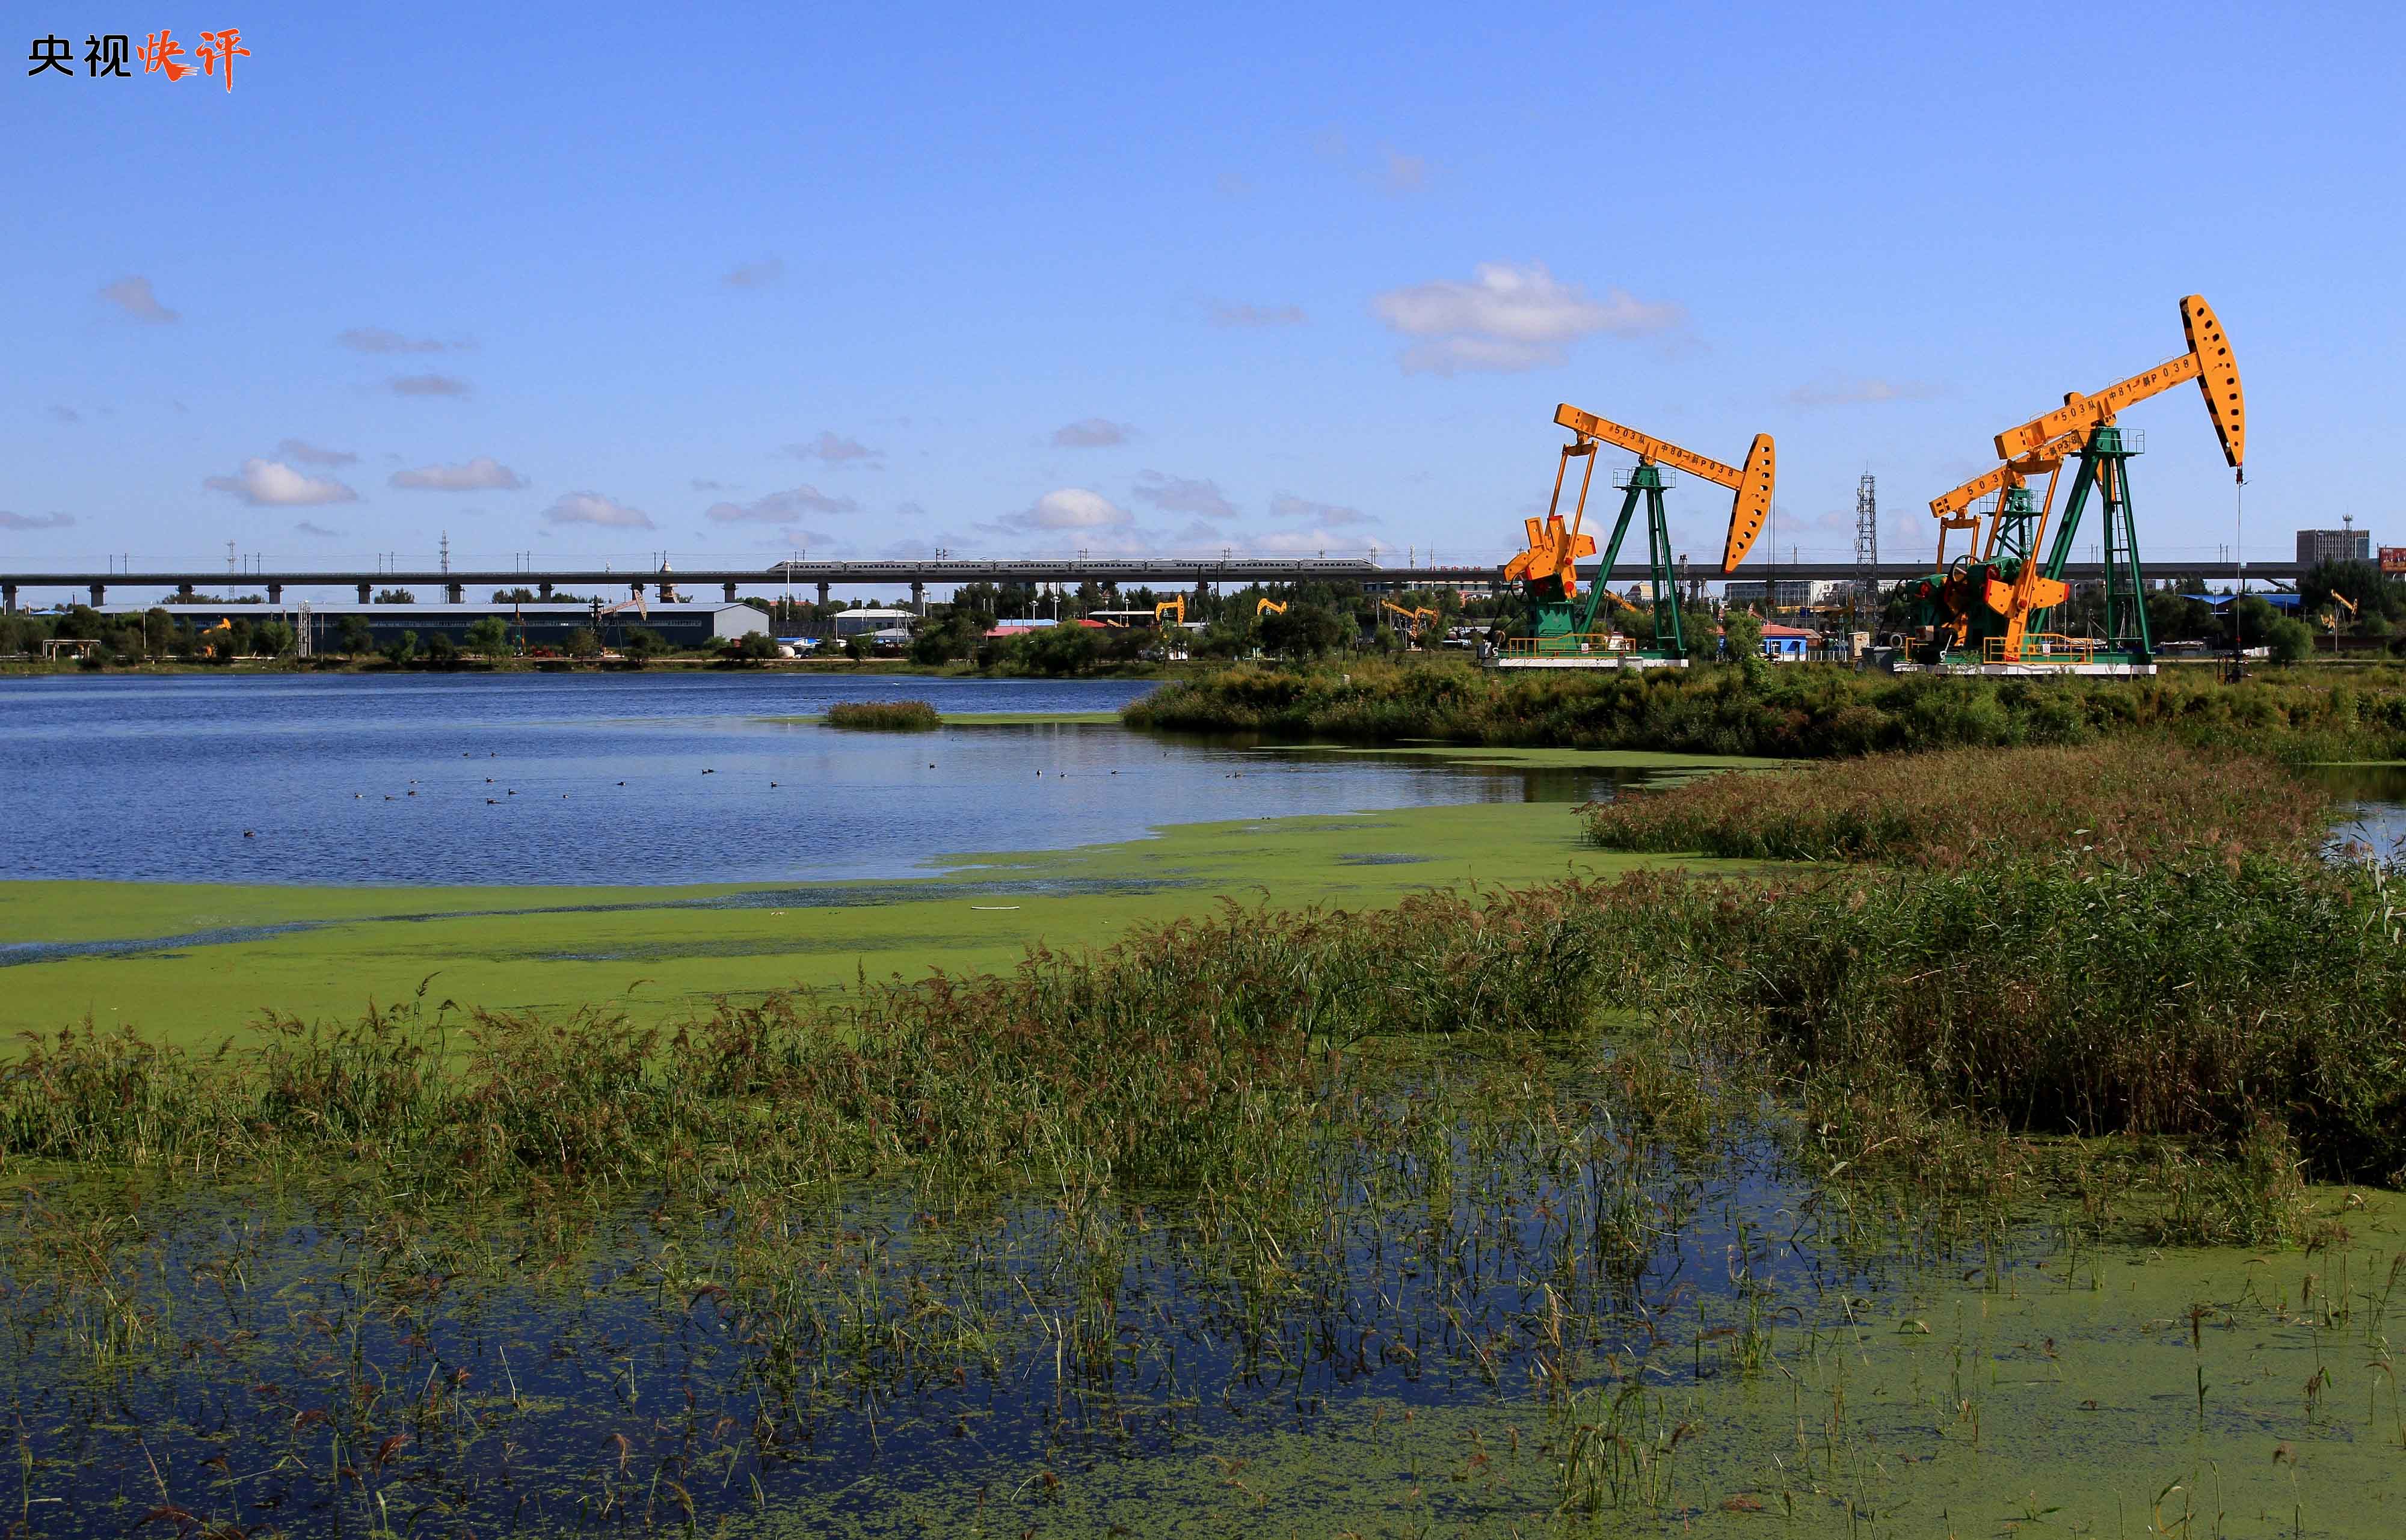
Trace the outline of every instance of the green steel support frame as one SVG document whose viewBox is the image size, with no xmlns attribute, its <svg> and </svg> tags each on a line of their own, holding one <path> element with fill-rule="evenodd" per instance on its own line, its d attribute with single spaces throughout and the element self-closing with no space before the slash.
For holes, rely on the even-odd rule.
<svg viewBox="0 0 2406 1540">
<path fill-rule="evenodd" d="M 1590 600 L 1592 615 L 1626 536 L 1641 494 L 1645 500 L 1654 619 L 1653 655 L 1673 658 L 1685 657 L 1686 649 L 1663 500 L 1664 489 L 1659 467 L 1641 461 L 1627 480 L 1624 501 L 1607 545 L 1602 555 L 1597 581 Z"/>
<path fill-rule="evenodd" d="M 2102 506 L 2106 611 L 2104 632 L 2108 648 L 2135 663 L 2153 661 L 2152 633 L 2146 611 L 2144 575 L 2128 479 L 2128 462 L 2139 452 L 2127 447 L 2119 428 L 2107 426 L 2091 432 L 2041 573 L 2059 582 L 2071 559 L 2090 493 L 2098 494 Z M 2028 632 L 2051 629 L 2052 611 L 2037 611 L 2030 616 Z"/>
</svg>

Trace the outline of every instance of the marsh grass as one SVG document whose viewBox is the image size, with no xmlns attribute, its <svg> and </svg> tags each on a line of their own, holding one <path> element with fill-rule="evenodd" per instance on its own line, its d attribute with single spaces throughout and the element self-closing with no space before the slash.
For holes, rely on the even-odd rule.
<svg viewBox="0 0 2406 1540">
<path fill-rule="evenodd" d="M 1730 1462 L 1691 1396 L 1720 1380 L 1796 1400 L 1795 1501 L 1875 1508 L 1893 1479 L 1847 1411 L 1862 1290 L 1902 1253 L 2002 1293 L 2034 1216 L 2055 1212 L 2072 1251 L 2118 1231 L 2158 1240 L 2305 1238 L 2288 1203 L 2303 1166 L 2380 1172 L 2399 1138 L 2387 1030 L 2401 974 L 2375 877 L 2287 863 L 2212 861 L 2154 879 L 2062 868 L 1823 873 L 1775 883 L 1704 883 L 1664 876 L 1417 900 L 1375 915 L 1235 910 L 1144 931 L 1107 954 L 1033 953 L 1011 974 L 862 984 L 844 998 L 722 1005 L 677 1029 L 638 1029 L 612 1016 L 460 1013 L 421 998 L 346 1024 L 280 1021 L 263 1048 L 191 1055 L 85 1026 L 27 1049 L 0 1085 L 0 1151 L 21 1196 L 0 1222 L 0 1369 L 50 1397 L 19 1434 L 27 1500 L 253 1524 L 271 1502 L 295 1525 L 449 1533 L 579 1528 L 704 1533 L 877 1472 L 909 1496 L 955 1471 L 975 1472 L 977 1522 L 1016 1533 L 1057 1511 L 1091 1473 L 1316 1416 L 1357 1389 L 1417 1406 L 1529 1397 L 1531 1436 L 1493 1464 L 1542 1507 L 1655 1523 L 1722 1499 Z M 1985 1392 L 1969 1378 L 1923 1398 L 1976 1443 Z M 1253 1476 L 1228 1461 L 1229 1521 L 1254 1514 Z M 1428 1445 L 1398 1437 L 1416 1491 Z"/>
<path fill-rule="evenodd" d="M 2125 738 L 2072 747 L 1956 750 L 1908 756 L 1884 755 L 1765 773 L 1723 773 L 1656 790 L 1640 789 L 1578 810 L 1590 839 L 1606 848 L 1783 861 L 1866 861 L 1956 869 L 2039 859 L 2095 869 L 2238 859 L 2257 854 L 2302 858 L 2327 835 L 2329 804 L 2316 789 L 2272 762 Z"/>
<path fill-rule="evenodd" d="M 932 730 L 942 724 L 935 705 L 923 699 L 836 702 L 827 707 L 822 720 L 827 727 L 854 729 L 904 731 Z"/>
<path fill-rule="evenodd" d="M 1125 709 L 1124 719 L 1139 728 L 1384 743 L 1412 741 L 1815 758 L 1950 748 L 2073 744 L 2134 733 L 2195 747 L 2265 755 L 2291 761 L 2406 758 L 2406 683 L 2385 669 L 2358 683 L 2300 671 L 2227 686 L 2203 671 L 2142 679 L 1988 679 L 1856 672 L 1825 666 L 1588 673 L 1484 671 L 1438 659 L 1413 665 L 1349 660 L 1341 669 L 1238 666 L 1171 683 Z"/>
</svg>

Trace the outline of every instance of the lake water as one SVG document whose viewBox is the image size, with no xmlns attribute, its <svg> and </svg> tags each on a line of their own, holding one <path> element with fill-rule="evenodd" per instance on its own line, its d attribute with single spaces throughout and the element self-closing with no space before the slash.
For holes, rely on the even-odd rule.
<svg viewBox="0 0 2406 1540">
<path fill-rule="evenodd" d="M 1148 682 L 803 677 L 765 671 L 715 674 L 56 677 L 0 682 L 0 777 L 9 813 L 0 832 L 0 877 L 333 884 L 650 883 L 780 882 L 904 875 L 944 855 L 1049 848 L 1133 839 L 1162 824 L 1482 801 L 1577 800 L 1611 793 L 1613 774 L 1176 741 L 1097 724 L 963 727 L 914 734 L 851 733 L 771 718 L 814 715 L 834 700 L 927 698 L 944 713 L 1111 712 L 1153 687 Z"/>
</svg>

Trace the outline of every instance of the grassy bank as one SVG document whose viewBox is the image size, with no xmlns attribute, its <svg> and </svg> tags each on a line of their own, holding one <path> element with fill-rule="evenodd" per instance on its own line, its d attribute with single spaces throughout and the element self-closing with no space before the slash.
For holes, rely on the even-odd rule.
<svg viewBox="0 0 2406 1540">
<path fill-rule="evenodd" d="M 1296 669 L 1239 666 L 1169 684 L 1125 711 L 1132 727 L 1374 742 L 1425 741 L 1484 745 L 1552 745 L 1756 756 L 1819 758 L 1959 747 L 2073 744 L 2131 733 L 2152 734 L 2195 747 L 2237 748 L 2297 761 L 2406 757 L 2406 687 L 2392 670 L 2357 683 L 2325 671 L 2270 675 L 2229 686 L 2200 671 L 2137 680 L 2064 678 L 1998 680 L 1870 673 L 1809 664 L 1749 671 L 1733 668 L 1591 673 L 1485 671 L 1442 659 L 1407 664 L 1367 662 Z"/>
<path fill-rule="evenodd" d="M 2250 852 L 2300 857 L 2326 837 L 2329 805 L 2314 788 L 2267 760 L 2197 751 L 2141 739 L 2123 738 L 2078 747 L 1956 750 L 1912 756 L 1882 756 L 1794 768 L 1773 774 L 1722 774 L 1631 793 L 1580 810 L 1591 838 L 1603 847 L 1625 851 L 1695 852 L 1724 858 L 1790 861 L 1862 860 L 1954 868 L 2026 859 L 2066 860 L 2088 869 L 2234 859 Z"/>
</svg>

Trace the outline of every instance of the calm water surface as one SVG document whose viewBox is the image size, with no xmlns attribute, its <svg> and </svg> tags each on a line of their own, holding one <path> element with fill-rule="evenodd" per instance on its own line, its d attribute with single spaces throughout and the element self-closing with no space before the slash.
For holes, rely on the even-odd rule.
<svg viewBox="0 0 2406 1540">
<path fill-rule="evenodd" d="M 837 699 L 924 698 L 947 713 L 1113 711 L 1153 686 L 1146 682 L 808 678 L 765 673 L 45 678 L 0 683 L 0 777 L 9 813 L 0 832 L 0 879 L 205 880 L 268 883 L 666 883 L 861 878 L 906 873 L 947 854 L 1039 849 L 1136 838 L 1160 824 L 1480 801 L 1579 799 L 1610 793 L 1610 774 L 1454 765 L 1417 758 L 1249 749 L 1068 724 L 946 728 L 931 734 L 861 734 L 768 719 L 814 714 Z"/>
</svg>

